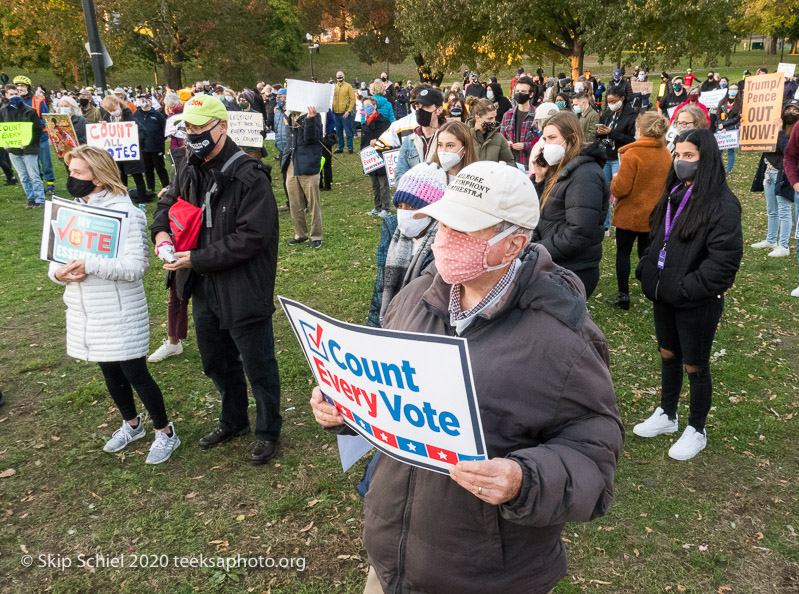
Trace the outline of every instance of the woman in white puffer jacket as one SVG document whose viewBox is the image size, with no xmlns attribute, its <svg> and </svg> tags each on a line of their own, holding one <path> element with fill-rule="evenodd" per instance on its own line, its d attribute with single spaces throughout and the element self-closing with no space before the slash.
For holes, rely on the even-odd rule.
<svg viewBox="0 0 799 594">
<path fill-rule="evenodd" d="M 131 442 L 144 437 L 143 414 L 137 414 L 133 394 L 135 389 L 152 419 L 156 433 L 146 463 L 157 464 L 167 460 L 180 443 L 172 423 L 168 422 L 161 390 L 148 371 L 145 358 L 149 347 L 149 322 L 146 299 L 142 279 L 149 265 L 146 215 L 132 203 L 120 178 L 116 164 L 107 151 L 83 145 L 66 154 L 65 161 L 70 170 L 66 188 L 76 199 L 92 206 L 126 212 L 130 223 L 124 251 L 115 258 L 95 258 L 73 260 L 64 265 L 51 261 L 49 275 L 52 280 L 65 286 L 64 301 L 67 306 L 67 352 L 72 357 L 98 363 L 103 373 L 108 389 L 125 421 L 104 446 L 106 452 L 119 452 Z"/>
</svg>

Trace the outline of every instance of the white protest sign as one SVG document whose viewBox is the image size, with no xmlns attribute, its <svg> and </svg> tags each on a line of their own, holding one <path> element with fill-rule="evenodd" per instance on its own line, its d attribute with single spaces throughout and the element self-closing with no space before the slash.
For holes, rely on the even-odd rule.
<svg viewBox="0 0 799 594">
<path fill-rule="evenodd" d="M 276 136 L 275 132 L 268 132 L 266 135 L 265 140 L 270 141 L 275 141 L 276 137 Z"/>
<path fill-rule="evenodd" d="M 385 164 L 383 159 L 375 148 L 371 147 L 366 147 L 359 152 L 362 162 L 363 170 L 365 175 L 384 167 Z"/>
<path fill-rule="evenodd" d="M 396 168 L 399 154 L 399 150 L 386 151 L 382 155 L 386 169 L 389 184 L 392 188 L 396 186 Z"/>
<path fill-rule="evenodd" d="M 673 117 L 674 113 L 676 110 L 678 106 L 673 106 L 675 107 L 667 108 L 667 111 L 669 119 L 670 121 Z"/>
<path fill-rule="evenodd" d="M 278 297 L 308 361 L 316 381 L 327 400 L 336 406 L 348 426 L 377 448 L 396 459 L 411 465 L 443 473 L 460 460 L 487 460 L 487 455 L 466 340 L 459 337 L 400 332 L 345 323 L 326 316 L 292 300 Z"/>
<path fill-rule="evenodd" d="M 712 91 L 707 91 L 700 94 L 699 102 L 708 109 L 716 110 L 720 102 L 726 95 L 728 89 L 719 89 Z"/>
<path fill-rule="evenodd" d="M 165 136 L 179 139 L 183 139 L 185 135 L 185 123 L 182 121 L 176 121 L 177 118 L 181 117 L 181 114 L 176 114 L 166 119 Z"/>
<path fill-rule="evenodd" d="M 779 63 L 776 71 L 783 73 L 786 78 L 790 78 L 795 74 L 796 64 L 790 63 Z"/>
<path fill-rule="evenodd" d="M 720 150 L 731 149 L 737 148 L 739 145 L 739 130 L 737 129 L 715 133 L 715 137 L 717 141 Z"/>
<path fill-rule="evenodd" d="M 263 115 L 258 112 L 228 111 L 228 129 L 227 134 L 239 147 L 259 147 L 263 146 L 264 137 L 262 136 L 263 126 Z"/>
<path fill-rule="evenodd" d="M 140 159 L 140 154 L 138 126 L 135 122 L 124 121 L 112 123 L 105 122 L 94 124 L 87 124 L 86 128 L 87 136 L 87 145 L 105 149 L 111 154 L 115 161 L 134 161 Z"/>
<path fill-rule="evenodd" d="M 129 221 L 127 212 L 91 206 L 79 201 L 69 201 L 56 197 L 45 203 L 44 218 L 40 251 L 40 259 L 62 263 L 75 259 L 92 259 L 115 258 L 124 250 L 128 233 Z"/>
<path fill-rule="evenodd" d="M 330 84 L 323 84 L 304 81 L 293 79 L 288 79 L 286 86 L 287 91 L 286 106 L 286 111 L 293 111 L 302 113 L 306 113 L 309 106 L 314 106 L 319 113 L 325 113 L 332 108 L 334 85 Z"/>
</svg>

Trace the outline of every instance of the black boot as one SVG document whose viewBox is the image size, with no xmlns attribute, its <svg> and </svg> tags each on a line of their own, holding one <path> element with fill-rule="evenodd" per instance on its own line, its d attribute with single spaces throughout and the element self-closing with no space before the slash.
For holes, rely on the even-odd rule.
<svg viewBox="0 0 799 594">
<path fill-rule="evenodd" d="M 619 292 L 616 298 L 606 300 L 606 303 L 617 306 L 623 310 L 629 310 L 630 305 L 630 301 L 629 294 L 625 293 Z"/>
</svg>

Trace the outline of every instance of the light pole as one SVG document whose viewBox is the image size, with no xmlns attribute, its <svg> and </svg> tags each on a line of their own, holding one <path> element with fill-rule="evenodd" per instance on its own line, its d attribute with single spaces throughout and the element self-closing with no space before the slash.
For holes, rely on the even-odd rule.
<svg viewBox="0 0 799 594">
<path fill-rule="evenodd" d="M 389 60 L 389 47 L 388 47 L 390 42 L 389 37 L 385 37 L 385 42 L 387 49 L 387 62 L 386 75 L 387 81 L 390 80 L 390 74 L 389 67 L 390 69 Z"/>
<path fill-rule="evenodd" d="M 103 47 L 99 37 L 95 12 L 95 8 L 92 0 L 82 0 L 82 4 L 90 51 L 90 55 L 95 84 L 105 92 L 106 87 L 105 66 L 103 52 Z"/>
<path fill-rule="evenodd" d="M 315 78 L 312 55 L 313 53 L 314 45 L 312 42 L 312 37 L 310 33 L 306 33 L 306 39 L 308 42 L 309 56 L 311 68 L 312 80 L 316 79 Z"/>
</svg>

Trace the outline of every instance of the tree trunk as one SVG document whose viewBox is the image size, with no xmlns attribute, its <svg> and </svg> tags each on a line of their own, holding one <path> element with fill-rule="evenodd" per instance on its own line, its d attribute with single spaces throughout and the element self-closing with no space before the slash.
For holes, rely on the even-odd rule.
<svg viewBox="0 0 799 594">
<path fill-rule="evenodd" d="M 766 39 L 766 53 L 769 55 L 776 55 L 777 51 L 777 40 L 775 36 L 768 36 Z"/>
<path fill-rule="evenodd" d="M 571 77 L 575 82 L 583 72 L 584 62 L 584 56 L 585 52 L 584 47 L 581 43 L 575 42 L 572 47 L 572 52 L 569 58 L 571 69 Z"/>
<path fill-rule="evenodd" d="M 182 87 L 182 62 L 173 63 L 166 59 L 164 61 L 164 77 L 166 85 L 176 91 Z"/>
</svg>

